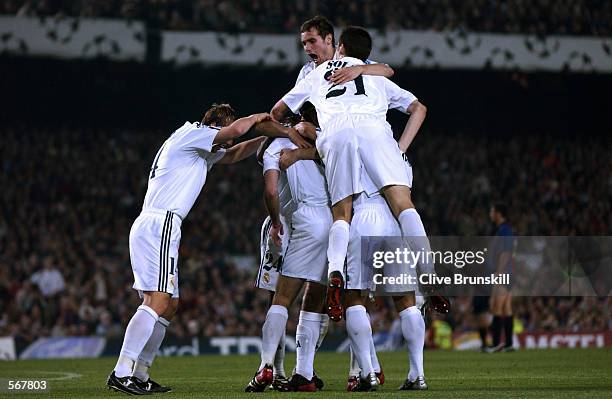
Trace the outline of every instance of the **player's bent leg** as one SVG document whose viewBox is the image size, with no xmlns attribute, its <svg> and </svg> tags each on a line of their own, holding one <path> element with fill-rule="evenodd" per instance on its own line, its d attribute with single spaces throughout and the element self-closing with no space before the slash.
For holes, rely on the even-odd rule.
<svg viewBox="0 0 612 399">
<path fill-rule="evenodd" d="M 431 250 L 424 226 L 421 219 L 412 202 L 410 188 L 406 186 L 396 185 L 392 185 L 383 188 L 382 192 L 386 199 L 392 212 L 399 222 L 403 236 L 412 251 L 423 251 L 427 253 Z M 417 270 L 419 274 L 435 274 L 435 270 L 433 262 L 426 257 L 421 257 L 417 266 Z"/>
</svg>

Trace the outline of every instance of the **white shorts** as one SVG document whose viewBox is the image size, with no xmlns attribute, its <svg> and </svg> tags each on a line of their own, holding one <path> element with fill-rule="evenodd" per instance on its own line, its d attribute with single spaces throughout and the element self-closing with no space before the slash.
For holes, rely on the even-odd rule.
<svg viewBox="0 0 612 399">
<path fill-rule="evenodd" d="M 349 196 L 365 191 L 361 181 L 362 169 L 367 173 L 377 191 L 386 186 L 393 185 L 399 185 L 410 186 L 403 159 L 397 143 L 387 122 L 368 115 L 362 115 L 348 114 L 348 115 L 336 117 L 330 126 L 317 139 L 316 146 L 324 164 L 332 205 Z"/>
<path fill-rule="evenodd" d="M 171 212 L 157 209 L 145 209 L 135 220 L 130 231 L 129 242 L 130 258 L 135 281 L 133 288 L 139 291 L 140 296 L 144 291 L 163 292 L 168 293 L 174 298 L 179 298 L 178 275 L 178 253 L 181 235 L 181 220 L 179 216 Z"/>
<path fill-rule="evenodd" d="M 330 208 L 326 206 L 311 206 L 300 204 L 292 216 L 290 237 L 287 250 L 281 271 L 282 276 L 304 279 L 308 281 L 323 284 L 327 284 L 327 253 L 329 233 L 333 220 Z"/>
<path fill-rule="evenodd" d="M 260 238 L 260 264 L 254 287 L 263 289 L 274 292 L 280 271 L 284 258 L 287 249 L 288 239 L 290 233 L 288 224 L 285 219 L 281 214 L 280 219 L 283 226 L 283 233 L 281 236 L 282 248 L 278 248 L 270 237 L 269 233 L 272 226 L 272 222 L 269 216 L 264 220 L 261 231 Z"/>
<path fill-rule="evenodd" d="M 407 267 L 407 265 L 387 264 L 382 268 L 374 268 L 371 254 L 375 251 L 393 251 L 397 248 L 403 248 L 404 243 L 401 237 L 401 230 L 397 221 L 394 217 L 383 197 L 379 195 L 368 197 L 362 193 L 354 199 L 354 213 L 350 227 L 350 235 L 345 273 L 346 277 L 346 288 L 350 289 L 376 291 L 382 294 L 403 293 L 417 290 L 417 284 L 387 284 L 383 286 L 374 284 L 374 274 L 381 274 L 387 277 L 393 277 L 403 274 L 410 274 L 416 280 L 416 269 Z M 385 240 L 377 241 L 371 239 L 367 241 L 369 248 L 362 248 L 362 239 L 365 236 L 386 238 Z M 369 259 L 363 258 L 369 255 Z"/>
</svg>

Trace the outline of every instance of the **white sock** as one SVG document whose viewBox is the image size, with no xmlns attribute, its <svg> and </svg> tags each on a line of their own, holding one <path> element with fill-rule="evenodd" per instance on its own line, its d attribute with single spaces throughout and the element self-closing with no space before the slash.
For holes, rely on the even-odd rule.
<svg viewBox="0 0 612 399">
<path fill-rule="evenodd" d="M 274 369 L 274 377 L 286 377 L 284 369 L 285 347 L 285 342 L 286 338 L 285 334 L 282 334 L 280 341 L 275 354 L 273 367 Z"/>
<path fill-rule="evenodd" d="M 149 377 L 148 371 L 151 366 L 165 336 L 166 330 L 170 323 L 169 321 L 162 317 L 159 317 L 157 323 L 155 323 L 153 331 L 149 339 L 140 354 L 134 366 L 133 373 L 132 375 L 142 381 L 148 381 Z"/>
<path fill-rule="evenodd" d="M 273 365 L 275 355 L 281 338 L 285 333 L 286 325 L 288 317 L 288 311 L 284 306 L 276 305 L 272 305 L 267 313 L 265 322 L 262 328 L 262 348 L 260 369 L 267 365 Z"/>
<path fill-rule="evenodd" d="M 346 326 L 350 341 L 355 355 L 358 361 L 361 371 L 361 376 L 365 378 L 368 375 L 373 372 L 373 369 L 370 352 L 370 341 L 372 334 L 371 326 L 368 319 L 365 307 L 361 305 L 357 305 L 347 308 L 346 313 Z"/>
<path fill-rule="evenodd" d="M 345 260 L 348 249 L 350 226 L 345 220 L 337 220 L 331 226 L 329 234 L 329 243 L 327 252 L 327 256 L 329 264 L 328 274 L 330 274 L 334 271 L 339 271 L 344 276 L 344 272 L 343 272 Z"/>
<path fill-rule="evenodd" d="M 378 360 L 376 350 L 373 339 L 373 335 L 372 333 L 370 340 L 370 350 L 371 360 L 373 368 L 376 373 L 380 373 L 381 369 L 380 364 Z M 371 327 L 371 320 L 370 315 L 371 314 L 367 313 L 368 319 L 368 320 Z"/>
<path fill-rule="evenodd" d="M 375 346 L 373 341 L 373 337 L 371 335 L 370 338 L 370 351 L 371 361 L 374 372 L 379 373 L 380 373 L 381 369 L 380 364 L 378 360 Z"/>
<path fill-rule="evenodd" d="M 311 381 L 314 371 L 314 357 L 317 340 L 318 342 L 321 320 L 321 314 L 312 312 L 301 311 L 297 328 L 296 337 L 296 373 L 301 375 Z"/>
<path fill-rule="evenodd" d="M 354 354 L 354 350 L 351 344 L 349 347 L 350 356 L 349 367 L 349 377 L 354 376 L 359 376 L 361 370 L 358 363 L 357 358 Z"/>
<path fill-rule="evenodd" d="M 422 251 L 427 254 L 431 249 L 429 241 L 419 214 L 414 208 L 410 208 L 401 212 L 398 218 L 404 238 L 413 252 L 417 252 Z M 428 260 L 424 253 L 419 259 L 417 272 L 420 274 L 433 274 L 435 271 L 433 260 L 429 258 Z"/>
<path fill-rule="evenodd" d="M 148 340 L 153 332 L 158 316 L 154 310 L 147 306 L 141 304 L 131 319 L 127 326 L 119 358 L 114 369 L 116 377 L 125 377 L 131 375 L 133 367 Z"/>
<path fill-rule="evenodd" d="M 410 369 L 407 377 L 410 381 L 414 381 L 419 376 L 424 376 L 423 357 L 423 350 L 425 338 L 425 322 L 420 312 L 416 306 L 412 306 L 400 312 L 401 326 L 403 335 L 408 344 L 408 351 L 409 355 Z"/>
<path fill-rule="evenodd" d="M 316 349 L 314 350 L 318 350 L 322 344 L 323 341 L 328 332 L 330 317 L 326 314 L 321 314 L 319 334 L 319 337 L 316 345 Z"/>
</svg>

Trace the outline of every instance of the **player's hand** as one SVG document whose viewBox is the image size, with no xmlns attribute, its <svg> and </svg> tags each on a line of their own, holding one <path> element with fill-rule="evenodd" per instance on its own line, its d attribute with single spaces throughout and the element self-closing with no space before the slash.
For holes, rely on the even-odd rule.
<svg viewBox="0 0 612 399">
<path fill-rule="evenodd" d="M 251 116 L 255 119 L 255 123 L 260 123 L 264 121 L 270 120 L 272 119 L 269 113 L 257 113 L 259 114 L 254 114 Z"/>
<path fill-rule="evenodd" d="M 284 149 L 282 149 L 280 155 L 279 165 L 282 171 L 287 169 L 292 165 L 298 161 L 297 152 L 296 150 Z"/>
<path fill-rule="evenodd" d="M 277 225 L 273 224 L 270 230 L 269 234 L 272 239 L 274 243 L 278 248 L 282 247 L 282 241 L 280 236 L 284 234 L 282 222 Z"/>
<path fill-rule="evenodd" d="M 331 79 L 330 78 L 331 83 L 338 85 L 338 84 L 342 84 L 355 79 L 363 73 L 362 65 L 356 65 L 348 67 L 341 68 L 333 72 Z"/>
<path fill-rule="evenodd" d="M 288 137 L 291 141 L 294 144 L 299 148 L 311 148 L 312 146 L 303 136 L 299 134 L 297 130 L 293 128 L 289 128 L 288 131 Z"/>
</svg>

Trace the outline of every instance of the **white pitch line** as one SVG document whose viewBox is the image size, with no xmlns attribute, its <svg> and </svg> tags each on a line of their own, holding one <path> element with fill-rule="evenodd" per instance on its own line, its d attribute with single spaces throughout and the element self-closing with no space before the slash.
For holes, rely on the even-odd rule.
<svg viewBox="0 0 612 399">
<path fill-rule="evenodd" d="M 82 377 L 82 375 L 77 373 L 66 372 L 48 371 L 44 371 L 41 370 L 37 371 L 33 371 L 33 373 L 52 374 L 59 375 L 61 376 L 56 377 L 46 378 L 46 380 L 52 381 L 56 381 L 73 379 Z"/>
</svg>

